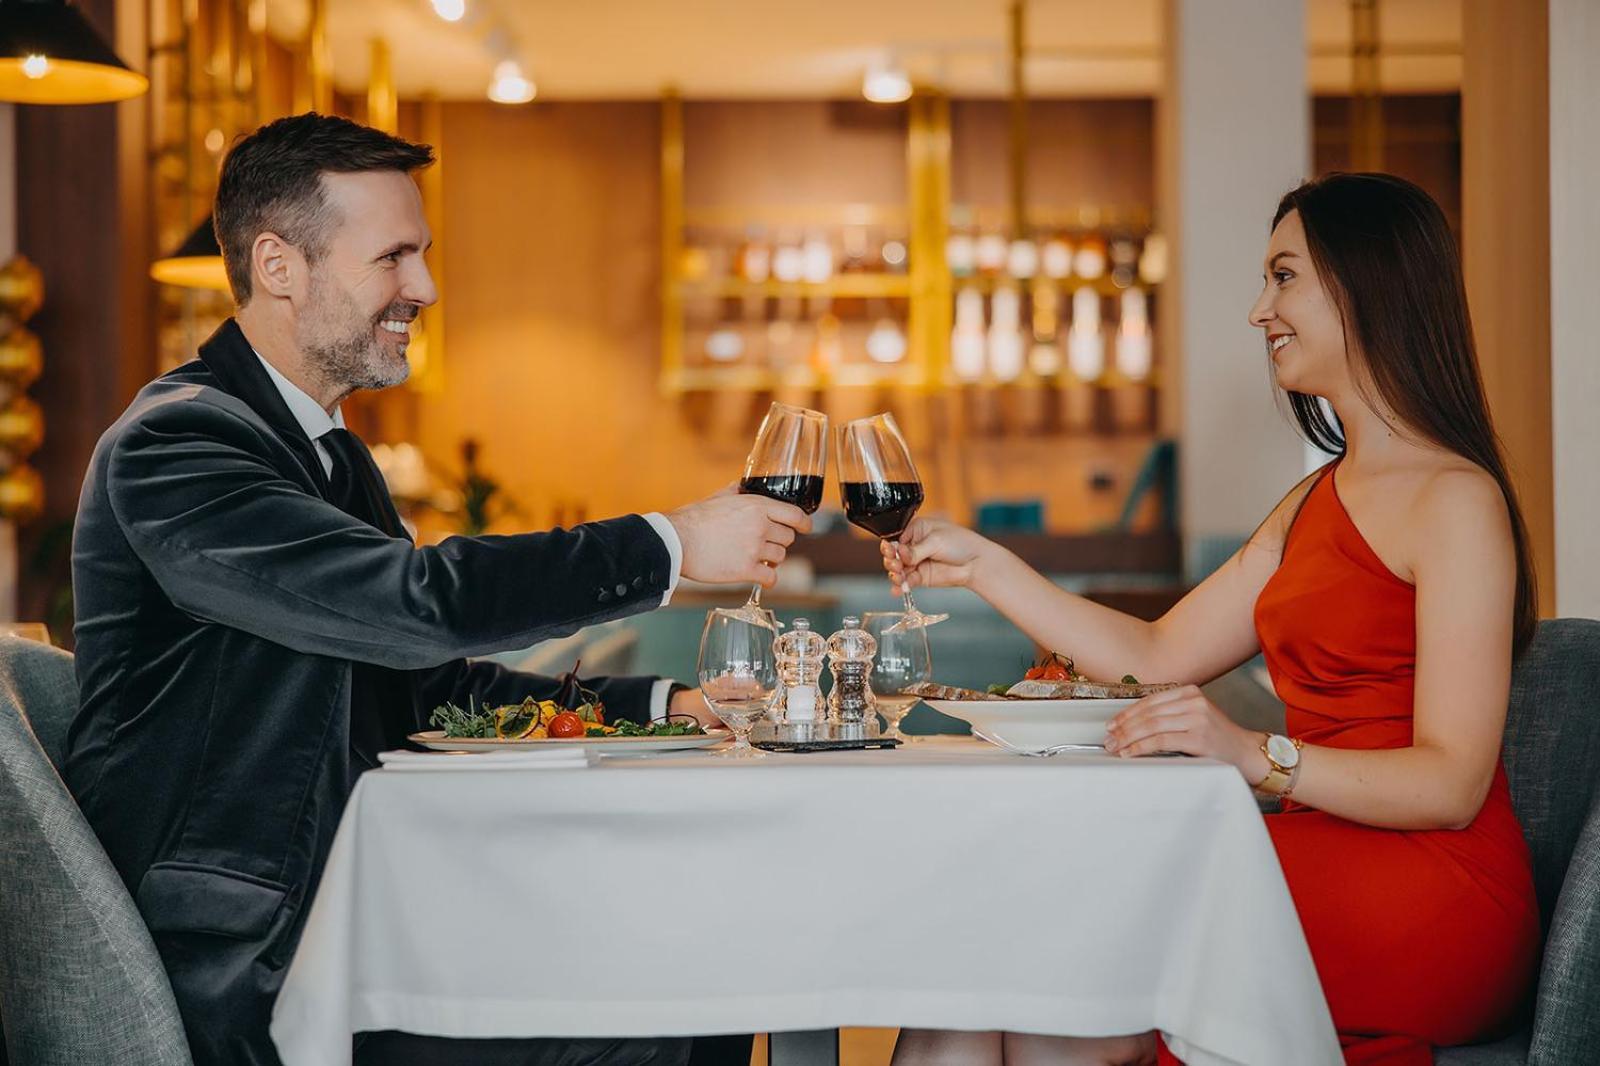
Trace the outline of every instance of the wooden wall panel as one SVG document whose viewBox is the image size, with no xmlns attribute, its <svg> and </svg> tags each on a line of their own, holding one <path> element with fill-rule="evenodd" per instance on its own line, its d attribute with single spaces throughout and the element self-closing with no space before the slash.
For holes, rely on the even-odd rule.
<svg viewBox="0 0 1600 1066">
<path fill-rule="evenodd" d="M 47 499 L 43 517 L 22 531 L 18 617 L 44 619 L 47 605 L 66 577 L 65 557 L 36 560 L 40 540 L 74 516 L 83 474 L 96 441 L 153 371 L 154 356 L 149 327 L 148 230 L 142 155 L 142 102 L 58 107 L 24 106 L 16 110 L 18 249 L 37 264 L 45 277 L 46 297 L 43 310 L 28 324 L 40 337 L 45 355 L 44 373 L 29 392 L 45 410 L 46 441 L 32 461 L 45 480 Z M 114 0 L 85 0 L 78 6 L 107 40 L 118 41 Z"/>
<path fill-rule="evenodd" d="M 1551 389 L 1548 11 L 1546 0 L 1509 4 L 1491 0 L 1464 0 L 1464 45 L 1462 176 L 1463 255 L 1466 284 L 1483 374 L 1496 427 L 1504 443 L 1529 529 L 1539 579 L 1541 614 L 1554 611 L 1554 542 Z"/>
</svg>

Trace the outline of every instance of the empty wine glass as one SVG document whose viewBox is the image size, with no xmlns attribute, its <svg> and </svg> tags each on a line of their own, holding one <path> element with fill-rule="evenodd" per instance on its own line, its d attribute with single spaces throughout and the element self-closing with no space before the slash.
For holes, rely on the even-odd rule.
<svg viewBox="0 0 1600 1066">
<path fill-rule="evenodd" d="M 779 686 L 772 630 L 765 622 L 753 622 L 733 610 L 719 609 L 708 612 L 701 639 L 698 663 L 698 677 L 702 694 L 715 714 L 730 727 L 735 737 L 735 746 L 720 755 L 733 758 L 759 758 L 765 754 L 749 745 L 749 732 L 771 705 Z"/>
<path fill-rule="evenodd" d="M 807 514 L 815 513 L 821 503 L 827 459 L 828 420 L 823 413 L 773 402 L 764 418 L 746 462 L 739 486 L 739 492 L 761 495 L 795 505 Z M 775 631 L 780 626 L 772 612 L 760 606 L 761 587 L 754 585 L 747 602 L 738 609 L 724 609 L 728 614 Z"/>
<path fill-rule="evenodd" d="M 901 732 L 899 724 L 920 697 L 905 691 L 916 684 L 932 680 L 931 654 L 925 625 L 905 625 L 903 612 L 866 612 L 862 619 L 863 626 L 877 641 L 877 650 L 869 682 L 875 697 L 877 710 L 890 727 L 881 736 L 908 742 L 914 739 Z"/>
<path fill-rule="evenodd" d="M 841 430 L 839 444 L 839 472 L 842 502 L 850 522 L 884 540 L 896 543 L 924 500 L 923 487 L 905 441 L 892 415 L 886 413 L 848 422 Z M 909 588 L 903 592 L 904 617 L 897 623 L 907 628 L 931 625 L 947 619 L 948 614 L 927 615 L 918 610 Z"/>
</svg>

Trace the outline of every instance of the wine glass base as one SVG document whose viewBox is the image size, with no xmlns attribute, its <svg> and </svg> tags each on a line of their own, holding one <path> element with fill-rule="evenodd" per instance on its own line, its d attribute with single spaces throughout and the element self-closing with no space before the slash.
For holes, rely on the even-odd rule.
<svg viewBox="0 0 1600 1066">
<path fill-rule="evenodd" d="M 713 608 L 713 613 L 732 618 L 777 632 L 782 629 L 783 625 L 770 610 L 746 604 L 738 608 Z"/>
<path fill-rule="evenodd" d="M 925 628 L 943 622 L 949 618 L 949 614 L 925 614 L 919 611 L 906 613 L 902 619 L 890 626 L 888 631 L 894 632 L 917 628 Z"/>
<path fill-rule="evenodd" d="M 762 759 L 767 757 L 767 753 L 748 744 L 742 746 L 737 745 L 722 751 L 714 753 L 713 757 L 739 760 Z"/>
</svg>

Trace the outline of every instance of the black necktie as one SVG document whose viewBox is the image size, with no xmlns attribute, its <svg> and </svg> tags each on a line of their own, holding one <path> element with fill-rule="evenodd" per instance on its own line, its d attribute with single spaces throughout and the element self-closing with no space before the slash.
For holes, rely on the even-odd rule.
<svg viewBox="0 0 1600 1066">
<path fill-rule="evenodd" d="M 375 768 L 377 752 L 402 745 L 407 734 L 416 727 L 416 712 L 413 706 L 413 686 L 407 673 L 369 663 L 352 663 L 350 738 L 352 749 L 360 761 Z M 330 483 L 330 501 L 341 510 L 391 536 L 409 538 L 398 521 L 379 471 L 362 441 L 345 429 L 335 427 L 318 438 L 333 461 Z M 352 779 L 363 767 L 352 764 Z"/>
<path fill-rule="evenodd" d="M 407 536 L 395 521 L 387 489 L 366 447 L 360 439 L 345 429 L 335 427 L 318 438 L 334 463 L 330 479 L 330 501 L 346 513 L 360 519 L 392 536 Z"/>
</svg>

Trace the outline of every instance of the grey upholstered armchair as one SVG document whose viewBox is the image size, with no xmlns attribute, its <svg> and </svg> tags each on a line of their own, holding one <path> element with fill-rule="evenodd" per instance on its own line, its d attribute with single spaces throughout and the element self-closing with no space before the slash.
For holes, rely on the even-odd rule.
<svg viewBox="0 0 1600 1066">
<path fill-rule="evenodd" d="M 0 1020 L 12 1066 L 84 1066 L 91 1063 L 116 1063 L 120 1066 L 192 1066 L 186 1039 L 167 978 L 151 939 L 122 882 L 57 773 L 68 725 L 78 706 L 72 655 L 32 641 L 0 636 Z"/>
<path fill-rule="evenodd" d="M 1560 619 L 1540 623 L 1535 640 L 1516 664 L 1503 752 L 1516 812 L 1532 851 L 1535 881 L 1546 938 L 1532 1017 L 1519 1033 L 1495 1044 L 1437 1050 L 1434 1061 L 1441 1066 L 1560 1066 L 1600 1062 L 1600 786 L 1600 620 Z"/>
</svg>

